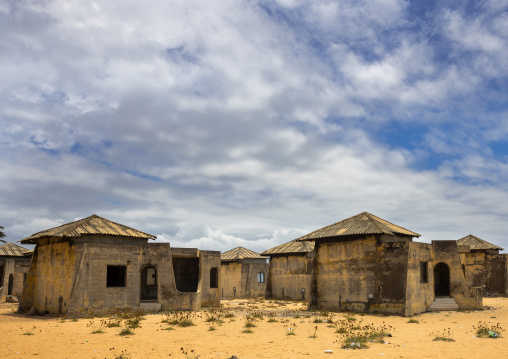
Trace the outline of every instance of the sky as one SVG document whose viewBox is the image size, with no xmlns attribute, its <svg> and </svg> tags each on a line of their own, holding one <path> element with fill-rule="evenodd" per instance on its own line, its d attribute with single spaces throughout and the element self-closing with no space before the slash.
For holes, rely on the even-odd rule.
<svg viewBox="0 0 508 359">
<path fill-rule="evenodd" d="M 261 1 L 223 0 L 205 1 L 51 1 L 0 1 L 0 221 L 9 242 L 15 242 L 31 234 L 95 214 L 152 234 L 174 246 L 226 251 L 241 245 L 255 251 L 264 251 L 314 230 L 365 211 L 420 234 L 419 241 L 454 240 L 472 234 L 508 250 L 508 1 L 313 1 L 295 0 Z"/>
</svg>

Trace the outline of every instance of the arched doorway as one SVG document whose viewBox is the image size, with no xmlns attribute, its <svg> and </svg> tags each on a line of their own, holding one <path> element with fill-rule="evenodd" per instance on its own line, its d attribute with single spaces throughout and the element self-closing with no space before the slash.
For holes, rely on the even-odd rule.
<svg viewBox="0 0 508 359">
<path fill-rule="evenodd" d="M 8 294 L 6 295 L 12 295 L 13 293 L 13 276 L 12 272 L 9 276 L 8 283 Z"/>
<path fill-rule="evenodd" d="M 158 288 L 157 271 L 155 267 L 151 266 L 147 266 L 142 270 L 141 275 L 141 280 L 140 301 L 158 301 Z"/>
<path fill-rule="evenodd" d="M 440 262 L 434 268 L 434 278 L 435 296 L 450 296 L 450 270 L 447 264 Z"/>
</svg>

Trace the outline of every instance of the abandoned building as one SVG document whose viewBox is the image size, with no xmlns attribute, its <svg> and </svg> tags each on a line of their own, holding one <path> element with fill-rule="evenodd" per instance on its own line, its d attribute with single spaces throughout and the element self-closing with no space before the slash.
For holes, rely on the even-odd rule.
<svg viewBox="0 0 508 359">
<path fill-rule="evenodd" d="M 262 252 L 261 255 L 269 257 L 269 269 L 266 281 L 266 298 L 272 299 L 293 300 L 308 300 L 313 269 L 314 245 L 314 241 L 301 241 L 293 240 Z"/>
<path fill-rule="evenodd" d="M 14 296 L 18 297 L 22 294 L 24 282 L 30 266 L 32 251 L 28 249 L 9 242 L 4 244 L 0 245 L 0 301 L 5 301 L 7 296 Z"/>
<path fill-rule="evenodd" d="M 266 285 L 266 277 L 268 270 L 267 257 L 260 256 L 259 254 L 243 247 L 237 247 L 221 254 L 221 272 L 220 276 L 221 298 L 242 298 L 265 297 Z"/>
<path fill-rule="evenodd" d="M 502 248 L 470 234 L 467 236 L 457 240 L 457 244 L 466 248 L 462 251 L 465 258 L 464 263 L 464 270 L 466 275 L 467 283 L 472 286 L 477 287 L 481 287 L 484 296 L 508 296 L 508 286 L 507 282 L 508 278 L 507 272 L 508 268 L 507 264 L 508 254 L 498 254 Z"/>
<path fill-rule="evenodd" d="M 22 244 L 36 244 L 31 267 L 28 273 L 19 307 L 21 313 L 34 307 L 39 311 L 47 311 L 51 313 L 74 313 L 92 311 L 100 312 L 112 308 L 138 308 L 172 310 L 195 310 L 203 306 L 218 306 L 220 302 L 218 285 L 219 281 L 220 252 L 186 248 L 171 248 L 169 243 L 148 243 L 148 240 L 155 240 L 155 236 L 108 220 L 96 215 L 36 233 L 22 240 Z"/>
<path fill-rule="evenodd" d="M 470 286 L 466 281 L 458 248 L 457 241 L 433 241 L 432 244 L 413 242 L 413 238 L 420 235 L 368 213 L 364 212 L 357 215 L 314 231 L 297 239 L 301 241 L 315 241 L 315 250 L 309 307 L 313 309 L 334 310 L 349 310 L 359 312 L 370 312 L 391 313 L 409 316 L 430 310 L 459 309 L 481 309 L 483 298 L 481 288 Z"/>
</svg>

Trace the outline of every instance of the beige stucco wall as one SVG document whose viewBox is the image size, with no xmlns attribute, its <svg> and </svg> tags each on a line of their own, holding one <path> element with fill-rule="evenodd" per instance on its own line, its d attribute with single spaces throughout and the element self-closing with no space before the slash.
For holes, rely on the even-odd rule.
<svg viewBox="0 0 508 359">
<path fill-rule="evenodd" d="M 75 277 L 76 253 L 75 248 L 69 245 L 69 242 L 61 242 L 57 239 L 46 239 L 44 244 L 36 247 L 29 272 L 26 279 L 25 286 L 20 304 L 20 308 L 24 307 L 28 309 L 34 307 L 41 311 L 46 310 L 53 313 L 65 313 L 67 310 L 67 305 L 69 301 Z"/>
<path fill-rule="evenodd" d="M 267 284 L 267 298 L 295 300 L 308 300 L 310 295 L 310 286 L 313 268 L 313 257 L 306 254 L 301 255 L 273 256 L 270 258 L 268 279 Z"/>
<path fill-rule="evenodd" d="M 268 273 L 268 265 L 265 260 L 259 261 L 239 260 L 241 261 L 226 261 L 221 263 L 220 280 L 220 290 L 222 298 L 244 298 L 265 297 L 266 291 L 266 285 Z M 265 283 L 258 283 L 257 278 L 259 272 L 263 272 L 265 276 Z"/>
<path fill-rule="evenodd" d="M 409 316 L 420 313 L 425 312 L 434 300 L 433 250 L 430 244 L 414 242 L 410 242 L 408 245 L 408 264 L 405 300 L 404 315 Z M 427 267 L 427 282 L 421 282 L 421 263 L 425 263 Z"/>
</svg>

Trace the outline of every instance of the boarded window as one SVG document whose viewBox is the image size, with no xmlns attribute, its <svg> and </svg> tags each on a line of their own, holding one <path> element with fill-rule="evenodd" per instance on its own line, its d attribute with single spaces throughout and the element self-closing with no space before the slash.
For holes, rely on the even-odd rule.
<svg viewBox="0 0 508 359">
<path fill-rule="evenodd" d="M 265 273 L 263 272 L 258 272 L 258 283 L 264 283 L 265 281 Z"/>
<path fill-rule="evenodd" d="M 212 267 L 210 271 L 210 288 L 218 288 L 218 271 L 216 267 Z"/>
<path fill-rule="evenodd" d="M 428 283 L 428 262 L 420 262 L 420 282 L 423 283 Z"/>
<path fill-rule="evenodd" d="M 0 266 L 0 288 L 3 287 L 4 273 L 4 267 L 2 266 Z"/>
<path fill-rule="evenodd" d="M 108 265 L 107 268 L 107 287 L 125 287 L 126 285 L 126 266 L 120 266 Z"/>
<path fill-rule="evenodd" d="M 199 281 L 199 258 L 173 258 L 173 266 L 175 279 L 176 289 L 180 292 L 197 292 Z"/>
</svg>

